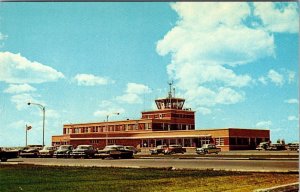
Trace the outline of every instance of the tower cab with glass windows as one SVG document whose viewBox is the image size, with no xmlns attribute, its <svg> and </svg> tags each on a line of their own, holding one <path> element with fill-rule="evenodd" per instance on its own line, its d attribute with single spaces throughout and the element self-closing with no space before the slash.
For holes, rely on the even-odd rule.
<svg viewBox="0 0 300 192">
<path fill-rule="evenodd" d="M 181 130 L 194 130 L 195 128 L 195 112 L 193 111 L 189 108 L 182 108 L 184 107 L 185 99 L 175 97 L 175 89 L 173 89 L 173 94 L 172 91 L 172 83 L 169 83 L 170 89 L 167 98 L 157 99 L 155 101 L 158 110 L 152 111 L 148 111 L 142 112 L 142 119 L 154 119 L 152 127 L 153 132 L 154 131 L 160 131 Z"/>
</svg>

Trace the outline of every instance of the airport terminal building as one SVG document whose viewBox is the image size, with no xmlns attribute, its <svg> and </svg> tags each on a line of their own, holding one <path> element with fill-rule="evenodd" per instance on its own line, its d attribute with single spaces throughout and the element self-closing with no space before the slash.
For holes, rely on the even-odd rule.
<svg viewBox="0 0 300 192">
<path fill-rule="evenodd" d="M 175 144 L 179 144 L 185 147 L 200 147 L 204 144 L 210 143 L 214 143 L 224 151 L 234 150 L 253 149 L 261 142 L 270 140 L 270 131 L 261 129 L 224 128 L 214 129 L 195 129 L 195 112 L 188 108 L 184 108 L 185 99 L 175 97 L 172 93 L 172 89 L 170 84 L 170 91 L 166 98 L 155 100 L 157 110 L 142 112 L 142 119 L 117 121 L 112 121 L 89 123 L 69 124 L 63 125 L 63 135 L 52 136 L 52 146 L 58 146 L 64 144 L 70 144 L 74 146 L 85 144 L 92 145 L 96 148 L 102 149 L 107 145 L 114 144 L 129 145 L 141 148 L 155 147 L 164 144 L 168 145 Z"/>
</svg>

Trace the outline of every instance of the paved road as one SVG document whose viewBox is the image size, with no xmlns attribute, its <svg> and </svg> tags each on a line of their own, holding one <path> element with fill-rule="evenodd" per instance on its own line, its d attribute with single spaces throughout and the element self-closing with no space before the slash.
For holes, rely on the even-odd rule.
<svg viewBox="0 0 300 192">
<path fill-rule="evenodd" d="M 103 160 L 99 159 L 66 159 L 44 158 L 20 158 L 18 159 L 11 159 L 6 163 L 11 163 L 45 165 L 72 166 L 86 166 L 109 167 L 136 167 L 134 168 L 156 167 L 160 168 L 165 167 L 172 167 L 176 169 L 204 169 L 227 170 L 250 171 L 298 171 L 299 160 L 242 160 L 210 159 L 121 159 L 111 160 L 107 159 Z"/>
</svg>

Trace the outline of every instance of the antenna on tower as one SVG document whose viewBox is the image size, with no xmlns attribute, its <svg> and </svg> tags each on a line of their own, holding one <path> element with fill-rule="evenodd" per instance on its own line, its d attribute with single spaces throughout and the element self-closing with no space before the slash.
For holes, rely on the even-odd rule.
<svg viewBox="0 0 300 192">
<path fill-rule="evenodd" d="M 169 81 L 168 83 L 170 87 L 170 89 L 168 95 L 169 98 L 172 98 L 172 91 L 173 79 L 170 83 Z"/>
</svg>

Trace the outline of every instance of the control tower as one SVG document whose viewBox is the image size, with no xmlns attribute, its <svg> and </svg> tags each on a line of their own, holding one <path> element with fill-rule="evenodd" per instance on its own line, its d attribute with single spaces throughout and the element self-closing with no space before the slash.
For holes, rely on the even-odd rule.
<svg viewBox="0 0 300 192">
<path fill-rule="evenodd" d="M 157 106 L 157 110 L 152 111 L 148 111 L 142 112 L 142 119 L 154 119 L 158 121 L 155 121 L 156 125 L 153 125 L 153 130 L 161 130 L 160 127 L 162 127 L 164 131 L 165 129 L 165 125 L 169 126 L 168 127 L 168 130 L 194 130 L 195 128 L 195 118 L 194 111 L 193 111 L 189 108 L 184 108 L 185 99 L 175 97 L 175 90 L 176 89 L 172 88 L 173 82 L 169 83 L 169 90 L 168 94 L 166 98 L 158 99 L 155 100 L 156 106 Z"/>
</svg>

